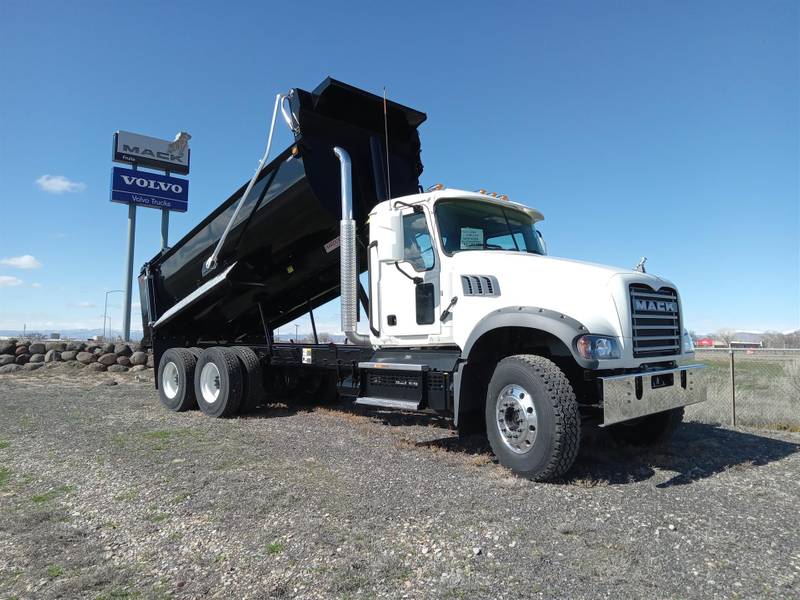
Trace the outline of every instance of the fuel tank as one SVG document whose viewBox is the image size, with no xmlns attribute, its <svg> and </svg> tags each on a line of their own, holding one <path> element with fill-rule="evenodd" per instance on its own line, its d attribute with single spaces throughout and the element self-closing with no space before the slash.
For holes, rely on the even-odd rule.
<svg viewBox="0 0 800 600">
<path fill-rule="evenodd" d="M 171 338 L 174 344 L 256 339 L 339 295 L 339 257 L 338 240 L 341 211 L 339 164 L 333 152 L 334 145 L 346 149 L 352 160 L 354 218 L 358 225 L 360 271 L 366 269 L 367 215 L 374 205 L 386 199 L 389 186 L 393 197 L 417 193 L 422 168 L 417 127 L 427 119 L 425 113 L 388 101 L 384 128 L 384 99 L 328 77 L 311 93 L 295 87 L 289 94 L 295 142 L 264 167 L 235 221 L 218 256 L 217 268 L 206 272 L 204 262 L 212 254 L 249 180 L 175 245 L 144 264 L 139 279 L 145 345 L 151 345 L 154 338 Z M 388 132 L 389 162 L 387 170 L 385 141 Z"/>
</svg>

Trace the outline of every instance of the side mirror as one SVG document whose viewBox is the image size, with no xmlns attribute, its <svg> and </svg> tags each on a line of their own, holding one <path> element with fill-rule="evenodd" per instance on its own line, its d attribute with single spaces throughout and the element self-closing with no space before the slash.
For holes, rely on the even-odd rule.
<svg viewBox="0 0 800 600">
<path fill-rule="evenodd" d="M 536 228 L 536 233 L 540 241 L 544 256 L 548 254 L 547 245 L 547 244 L 541 232 L 537 229 Z"/>
<path fill-rule="evenodd" d="M 379 262 L 396 262 L 404 260 L 404 244 L 403 221 L 401 212 L 396 210 L 390 210 L 381 212 L 370 217 L 370 242 L 377 242 L 377 254 Z"/>
</svg>

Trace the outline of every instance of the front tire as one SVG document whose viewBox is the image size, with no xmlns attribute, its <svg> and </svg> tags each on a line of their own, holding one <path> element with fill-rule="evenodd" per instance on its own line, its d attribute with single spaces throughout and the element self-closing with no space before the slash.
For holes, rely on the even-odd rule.
<svg viewBox="0 0 800 600">
<path fill-rule="evenodd" d="M 186 411 L 197 407 L 194 385 L 194 377 L 196 365 L 196 356 L 186 348 L 172 348 L 164 352 L 159 363 L 158 376 L 160 401 L 169 409 L 176 412 Z"/>
<path fill-rule="evenodd" d="M 213 347 L 204 350 L 198 362 L 195 370 L 194 385 L 198 406 L 206 415 L 217 418 L 233 416 L 238 412 L 242 398 L 244 385 L 242 369 L 237 354 L 229 348 L 221 347 Z"/>
<path fill-rule="evenodd" d="M 579 411 L 573 389 L 563 371 L 547 358 L 535 355 L 515 355 L 498 362 L 488 387 L 485 412 L 487 436 L 491 446 L 500 463 L 517 474 L 538 481 L 544 481 L 562 476 L 570 469 L 578 454 L 581 432 Z"/>
</svg>

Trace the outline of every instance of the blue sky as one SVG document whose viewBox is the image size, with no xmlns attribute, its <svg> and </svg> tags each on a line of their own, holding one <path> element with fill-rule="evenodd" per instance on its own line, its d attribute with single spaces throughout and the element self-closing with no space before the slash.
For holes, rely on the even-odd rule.
<svg viewBox="0 0 800 600">
<path fill-rule="evenodd" d="M 4 1 L 0 33 L 0 329 L 101 327 L 104 291 L 123 287 L 126 207 L 108 202 L 111 136 L 117 128 L 167 138 L 184 128 L 193 135 L 190 210 L 172 217 L 171 240 L 177 240 L 251 175 L 263 150 L 274 94 L 296 86 L 312 90 L 327 74 L 377 93 L 386 85 L 393 99 L 427 112 L 429 119 L 421 128 L 425 186 L 438 182 L 467 189 L 490 188 L 537 208 L 547 216 L 542 226 L 551 254 L 630 267 L 646 254 L 649 270 L 675 280 L 683 292 L 687 326 L 703 333 L 723 327 L 784 330 L 800 327 L 800 286 L 798 2 L 787 1 L 741 2 L 655 2 L 383 3 L 85 2 L 20 2 Z M 159 248 L 159 211 L 139 209 L 135 270 Z M 338 329 L 335 305 L 318 315 L 324 329 Z M 120 293 L 112 297 L 112 326 L 120 327 Z M 277 147 L 289 145 L 289 133 L 279 131 Z"/>
</svg>

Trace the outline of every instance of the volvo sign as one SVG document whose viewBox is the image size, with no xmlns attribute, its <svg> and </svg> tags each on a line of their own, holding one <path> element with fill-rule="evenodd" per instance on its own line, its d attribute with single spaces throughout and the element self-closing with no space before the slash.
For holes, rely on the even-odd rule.
<svg viewBox="0 0 800 600">
<path fill-rule="evenodd" d="M 188 205 L 188 180 L 162 175 L 118 167 L 114 167 L 112 173 L 111 200 L 113 202 L 158 208 L 181 212 L 186 212 Z"/>
<path fill-rule="evenodd" d="M 117 131 L 114 135 L 114 152 L 113 161 L 118 162 L 139 165 L 180 174 L 188 174 L 190 166 L 190 151 L 188 147 L 188 142 L 191 137 L 187 132 L 181 132 L 171 141 L 151 137 L 124 131 Z"/>
</svg>

